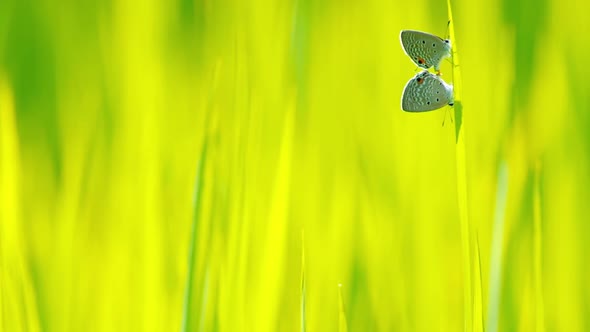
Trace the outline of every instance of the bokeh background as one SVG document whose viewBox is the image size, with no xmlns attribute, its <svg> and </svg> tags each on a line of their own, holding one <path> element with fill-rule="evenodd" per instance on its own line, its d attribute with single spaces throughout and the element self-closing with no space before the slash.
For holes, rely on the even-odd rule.
<svg viewBox="0 0 590 332">
<path fill-rule="evenodd" d="M 0 331 L 473 331 L 590 331 L 590 89 L 588 84 L 590 51 L 588 4 L 580 0 L 451 0 L 453 41 L 460 63 L 445 62 L 442 69 L 444 80 L 463 79 L 458 106 L 418 115 L 400 111 L 401 90 L 417 69 L 401 50 L 398 37 L 401 29 L 423 30 L 446 37 L 449 13 L 446 1 L 257 0 L 97 1 L 4 0 L 0 2 Z"/>
</svg>

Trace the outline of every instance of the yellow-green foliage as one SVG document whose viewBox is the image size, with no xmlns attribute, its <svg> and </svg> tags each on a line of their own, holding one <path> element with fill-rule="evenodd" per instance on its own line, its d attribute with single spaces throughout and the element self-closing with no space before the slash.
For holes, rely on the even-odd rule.
<svg viewBox="0 0 590 332">
<path fill-rule="evenodd" d="M 588 5 L 580 0 L 435 0 L 423 1 L 263 0 L 91 1 L 5 0 L 0 1 L 0 331 L 515 331 L 581 331 L 590 329 L 590 270 L 587 266 L 590 237 L 590 92 L 588 85 L 590 51 Z M 450 37 L 461 63 L 444 62 L 442 79 L 455 82 L 457 101 L 452 111 L 454 122 L 441 125 L 448 109 L 420 114 L 400 111 L 401 90 L 417 69 L 400 48 L 398 36 L 401 29 L 416 29 Z"/>
</svg>

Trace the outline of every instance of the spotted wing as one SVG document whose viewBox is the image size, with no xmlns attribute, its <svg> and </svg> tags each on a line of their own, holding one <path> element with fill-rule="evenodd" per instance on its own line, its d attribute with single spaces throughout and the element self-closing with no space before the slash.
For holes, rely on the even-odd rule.
<svg viewBox="0 0 590 332">
<path fill-rule="evenodd" d="M 443 80 L 427 71 L 423 71 L 408 81 L 403 91 L 401 105 L 403 110 L 409 112 L 424 112 L 438 109 L 453 102 L 452 86 L 446 84 Z"/>
<path fill-rule="evenodd" d="M 415 64 L 422 68 L 427 69 L 434 66 L 436 70 L 439 70 L 441 61 L 450 55 L 451 47 L 450 42 L 439 37 L 428 33 L 412 30 L 402 30 L 400 34 L 400 41 L 405 53 L 410 57 Z"/>
</svg>

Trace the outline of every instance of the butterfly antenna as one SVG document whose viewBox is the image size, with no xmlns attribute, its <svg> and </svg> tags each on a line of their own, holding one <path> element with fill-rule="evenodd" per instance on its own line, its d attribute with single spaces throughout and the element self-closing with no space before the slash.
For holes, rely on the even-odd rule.
<svg viewBox="0 0 590 332">
<path fill-rule="evenodd" d="M 454 123 L 453 119 L 452 114 L 453 113 L 449 112 L 449 108 L 453 107 L 452 106 L 448 108 L 446 108 L 442 124 L 443 128 L 446 120 L 446 116 L 448 112 L 449 114 L 449 118 L 452 124 L 453 123 Z"/>
<path fill-rule="evenodd" d="M 450 120 L 453 125 L 454 121 L 453 118 L 453 114 L 454 113 L 450 112 L 450 108 L 453 108 L 453 106 L 450 106 L 448 110 Z"/>
</svg>

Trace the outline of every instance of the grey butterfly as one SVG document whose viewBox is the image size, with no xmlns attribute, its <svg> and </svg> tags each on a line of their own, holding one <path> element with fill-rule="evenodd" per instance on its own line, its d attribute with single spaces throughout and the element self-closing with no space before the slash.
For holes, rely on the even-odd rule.
<svg viewBox="0 0 590 332">
<path fill-rule="evenodd" d="M 405 53 L 410 57 L 415 64 L 422 68 L 427 69 L 433 67 L 440 76 L 440 63 L 446 58 L 451 56 L 451 44 L 450 40 L 441 38 L 431 34 L 419 31 L 411 30 L 402 30 L 400 34 L 400 41 Z"/>
<path fill-rule="evenodd" d="M 446 83 L 438 76 L 431 73 L 427 70 L 423 70 L 408 81 L 403 91 L 401 103 L 402 110 L 409 112 L 423 112 L 435 110 L 446 105 L 454 105 L 453 86 Z"/>
</svg>

